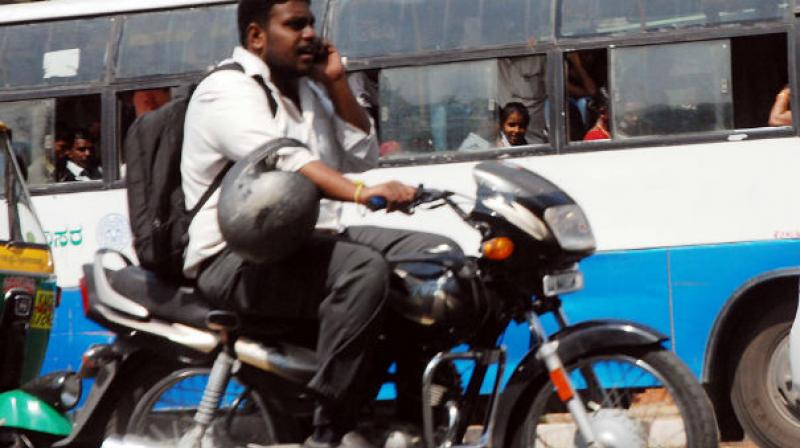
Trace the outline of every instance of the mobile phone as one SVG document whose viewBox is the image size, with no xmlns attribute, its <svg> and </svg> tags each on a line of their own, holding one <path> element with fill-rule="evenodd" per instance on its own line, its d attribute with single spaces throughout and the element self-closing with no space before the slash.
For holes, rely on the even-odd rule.
<svg viewBox="0 0 800 448">
<path fill-rule="evenodd" d="M 321 63 L 327 61 L 328 52 L 326 47 L 322 39 L 317 36 L 311 43 L 312 54 L 314 55 L 314 63 Z"/>
</svg>

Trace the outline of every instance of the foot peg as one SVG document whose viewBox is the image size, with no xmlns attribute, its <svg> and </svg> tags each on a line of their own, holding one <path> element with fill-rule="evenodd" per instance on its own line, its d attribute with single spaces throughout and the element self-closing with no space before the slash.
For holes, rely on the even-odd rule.
<svg viewBox="0 0 800 448">
<path fill-rule="evenodd" d="M 206 321 L 207 327 L 211 330 L 221 332 L 223 331 L 228 332 L 232 332 L 238 330 L 240 324 L 238 316 L 236 313 L 225 311 L 215 310 L 209 312 L 206 317 Z"/>
</svg>

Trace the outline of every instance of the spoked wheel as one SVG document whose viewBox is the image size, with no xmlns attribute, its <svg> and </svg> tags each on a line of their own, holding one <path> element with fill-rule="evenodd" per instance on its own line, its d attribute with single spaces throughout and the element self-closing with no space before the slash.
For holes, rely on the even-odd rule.
<svg viewBox="0 0 800 448">
<path fill-rule="evenodd" d="M 183 437 L 195 428 L 194 416 L 209 378 L 210 368 L 185 368 L 174 371 L 152 386 L 141 398 L 132 412 L 125 436 L 126 439 L 144 443 L 148 446 L 165 446 L 178 447 Z M 202 446 L 227 447 L 245 447 L 249 445 L 268 445 L 277 443 L 275 429 L 262 396 L 257 390 L 241 384 L 233 377 L 223 396 L 219 407 Z"/>
<path fill-rule="evenodd" d="M 620 447 L 630 448 L 647 447 L 717 447 L 718 436 L 712 408 L 704 391 L 692 374 L 672 353 L 662 349 L 629 348 L 610 353 L 590 354 L 572 362 L 565 360 L 569 377 L 587 409 L 590 423 L 596 439 L 605 448 Z M 513 441 L 514 447 L 562 447 L 585 446 L 577 431 L 577 427 L 565 404 L 560 401 L 552 384 L 548 383 L 536 392 L 528 414 L 514 435 Z"/>
</svg>

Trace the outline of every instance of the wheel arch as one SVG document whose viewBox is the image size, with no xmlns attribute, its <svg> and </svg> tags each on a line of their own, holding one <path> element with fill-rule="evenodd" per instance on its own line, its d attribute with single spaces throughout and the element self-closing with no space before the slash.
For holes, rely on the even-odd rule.
<svg viewBox="0 0 800 448">
<path fill-rule="evenodd" d="M 714 405 L 723 439 L 739 439 L 742 435 L 742 429 L 733 411 L 730 395 L 733 379 L 733 369 L 743 353 L 748 336 L 755 328 L 767 310 L 790 303 L 796 304 L 798 293 L 798 279 L 800 279 L 800 268 L 785 268 L 764 273 L 750 279 L 743 284 L 729 297 L 713 325 L 706 348 L 701 378 Z M 787 303 L 787 297 L 795 298 Z M 794 314 L 786 316 L 792 320 Z"/>
</svg>

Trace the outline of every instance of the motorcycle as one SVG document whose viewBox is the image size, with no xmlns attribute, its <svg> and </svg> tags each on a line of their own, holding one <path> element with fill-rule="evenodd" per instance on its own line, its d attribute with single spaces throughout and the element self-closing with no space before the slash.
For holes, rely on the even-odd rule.
<svg viewBox="0 0 800 448">
<path fill-rule="evenodd" d="M 614 447 L 672 446 L 717 447 L 718 434 L 711 404 L 694 376 L 665 345 L 668 338 L 654 329 L 624 320 L 599 320 L 569 324 L 559 296 L 582 289 L 585 283 L 577 262 L 595 252 L 595 239 L 584 213 L 569 195 L 539 175 L 508 162 L 484 162 L 473 168 L 478 190 L 473 210 L 466 211 L 451 192 L 421 188 L 409 210 L 446 206 L 481 234 L 480 257 L 463 256 L 436 249 L 388 261 L 395 271 L 388 302 L 404 348 L 423 368 L 387 371 L 384 379 L 397 385 L 397 401 L 376 400 L 364 410 L 359 429 L 379 447 L 511 447 L 544 446 Z M 110 418 L 125 430 L 107 430 L 105 447 L 166 446 L 189 447 L 224 446 L 265 446 L 301 442 L 309 431 L 315 395 L 304 386 L 316 369 L 313 345 L 278 325 L 266 325 L 228 311 L 211 309 L 191 286 L 166 283 L 117 252 L 103 249 L 84 270 L 83 290 L 89 317 L 117 334 L 107 369 L 126 373 L 129 382 L 120 406 Z M 531 335 L 531 350 L 518 362 L 503 388 L 506 353 L 499 339 L 511 322 L 527 324 Z M 401 421 L 397 413 L 406 394 L 416 395 L 417 424 Z M 549 335 L 541 318 L 551 314 L 559 330 Z M 379 338 L 379 345 L 398 338 L 389 331 Z M 408 371 L 421 373 L 418 378 L 409 380 Z M 467 350 L 450 350 L 464 343 Z"/>
</svg>

